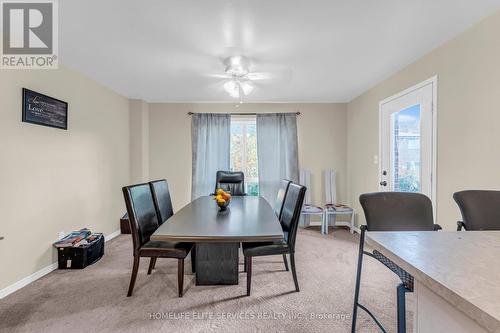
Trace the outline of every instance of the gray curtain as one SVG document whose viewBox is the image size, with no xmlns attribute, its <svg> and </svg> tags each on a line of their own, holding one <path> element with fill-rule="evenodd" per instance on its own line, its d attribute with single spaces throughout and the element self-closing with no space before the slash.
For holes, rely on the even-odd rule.
<svg viewBox="0 0 500 333">
<path fill-rule="evenodd" d="M 298 165 L 298 150 L 296 113 L 279 113 L 277 114 L 257 114 L 257 137 L 259 180 L 259 188 L 260 196 L 264 197 L 270 204 L 274 205 L 279 187 L 281 179 L 288 179 L 298 183 L 299 172 Z"/>
<path fill-rule="evenodd" d="M 191 134 L 192 138 L 192 187 L 191 196 L 192 200 L 213 193 L 215 187 L 216 173 L 219 170 L 229 170 L 230 166 L 230 130 L 231 116 L 228 114 L 200 114 L 192 114 Z"/>
</svg>

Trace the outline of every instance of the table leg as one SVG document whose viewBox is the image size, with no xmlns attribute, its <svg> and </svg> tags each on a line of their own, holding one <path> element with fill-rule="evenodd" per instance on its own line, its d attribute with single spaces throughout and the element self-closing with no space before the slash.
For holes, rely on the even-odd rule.
<svg viewBox="0 0 500 333">
<path fill-rule="evenodd" d="M 239 254 L 239 243 L 196 243 L 196 285 L 233 285 L 238 284 Z"/>
</svg>

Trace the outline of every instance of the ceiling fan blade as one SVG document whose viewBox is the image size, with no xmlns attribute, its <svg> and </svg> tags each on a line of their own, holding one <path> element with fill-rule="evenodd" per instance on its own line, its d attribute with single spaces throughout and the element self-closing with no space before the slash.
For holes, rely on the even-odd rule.
<svg viewBox="0 0 500 333">
<path fill-rule="evenodd" d="M 202 76 L 210 78 L 227 79 L 232 79 L 232 76 L 227 74 L 203 74 Z"/>
<path fill-rule="evenodd" d="M 276 75 L 272 73 L 266 72 L 252 72 L 247 74 L 248 79 L 253 81 L 262 80 L 268 80 L 273 78 L 277 76 Z"/>
</svg>

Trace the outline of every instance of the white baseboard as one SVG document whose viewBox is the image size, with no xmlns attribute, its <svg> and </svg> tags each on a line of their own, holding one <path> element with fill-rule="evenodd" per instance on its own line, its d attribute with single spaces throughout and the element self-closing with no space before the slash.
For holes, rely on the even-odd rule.
<svg viewBox="0 0 500 333">
<path fill-rule="evenodd" d="M 121 230 L 119 229 L 111 233 L 107 236 L 105 236 L 105 242 L 109 241 L 115 238 L 121 234 Z"/>
<path fill-rule="evenodd" d="M 20 289 L 42 277 L 58 268 L 58 262 L 50 264 L 52 265 L 47 266 L 36 272 L 20 280 L 1 290 L 0 291 L 0 300 L 12 293 Z"/>
<path fill-rule="evenodd" d="M 55 262 L 28 276 L 10 285 L 5 288 L 0 290 L 0 300 L 7 296 L 24 287 L 42 277 L 48 274 L 54 270 L 58 268 L 58 264 L 59 263 Z M 116 230 L 107 236 L 104 237 L 106 242 L 120 235 L 120 230 Z"/>
</svg>

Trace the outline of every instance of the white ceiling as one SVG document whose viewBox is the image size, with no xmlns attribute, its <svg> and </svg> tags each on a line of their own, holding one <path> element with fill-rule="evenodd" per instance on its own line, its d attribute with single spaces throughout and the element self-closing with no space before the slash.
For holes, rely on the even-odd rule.
<svg viewBox="0 0 500 333">
<path fill-rule="evenodd" d="M 142 99 L 152 102 L 185 101 L 233 101 L 222 88 L 223 81 L 208 74 L 222 74 L 224 70 L 220 58 L 228 55 L 241 53 L 252 59 L 251 71 L 272 71 L 278 77 L 268 82 L 259 81 L 254 91 L 245 101 L 301 101 L 346 102 L 453 37 L 482 18 L 500 8 L 500 0 L 256 0 L 249 1 L 199 0 L 64 0 L 59 2 L 60 34 L 60 61 L 128 97 Z"/>
</svg>

